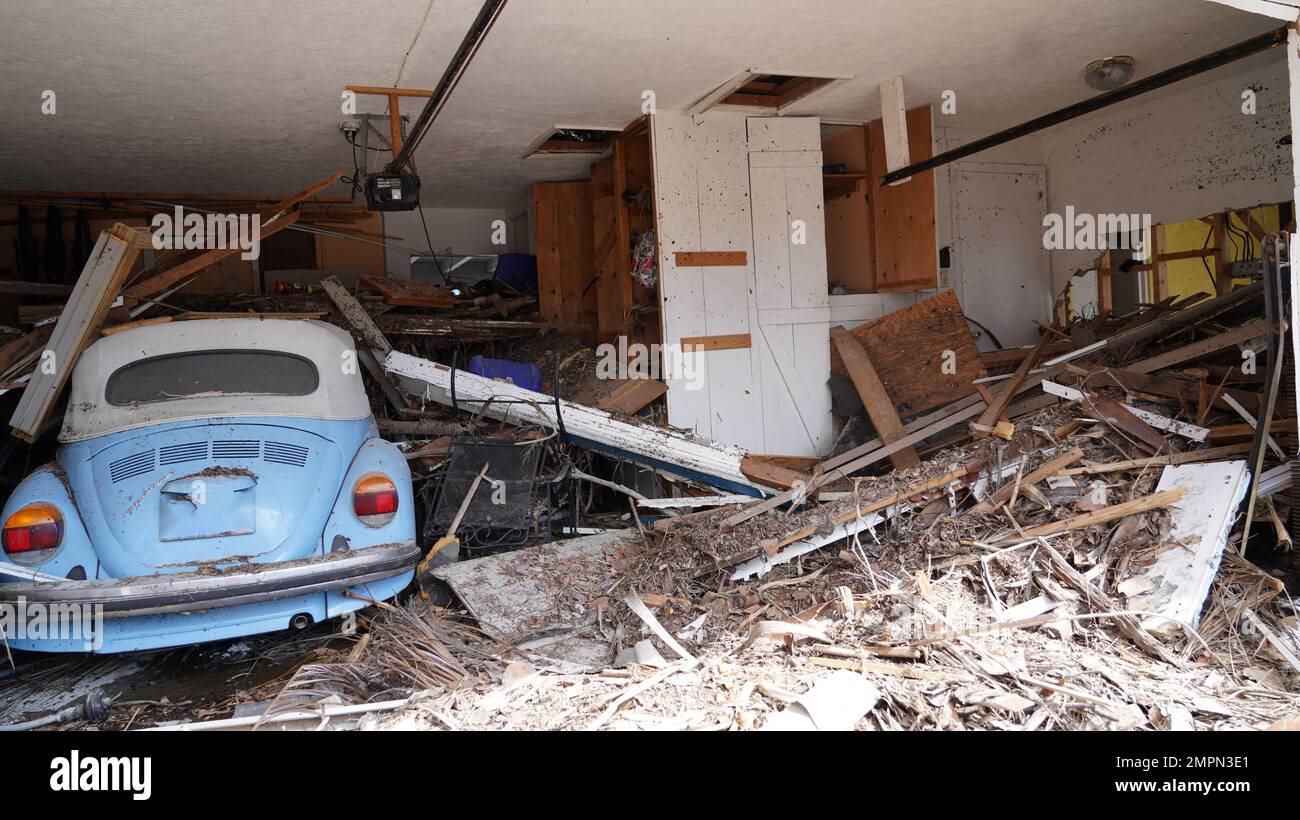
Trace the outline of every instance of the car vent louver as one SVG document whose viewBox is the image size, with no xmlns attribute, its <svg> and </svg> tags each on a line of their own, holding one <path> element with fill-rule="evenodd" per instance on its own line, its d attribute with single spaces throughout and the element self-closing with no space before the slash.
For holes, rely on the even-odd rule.
<svg viewBox="0 0 1300 820">
<path fill-rule="evenodd" d="M 152 471 L 155 465 L 154 461 L 155 453 L 152 450 L 121 458 L 111 463 L 109 467 L 110 480 L 114 483 L 145 473 Z"/>
<path fill-rule="evenodd" d="M 264 448 L 264 461 L 300 467 L 305 466 L 309 452 L 307 448 L 296 445 L 267 441 Z"/>
<path fill-rule="evenodd" d="M 167 446 L 159 449 L 159 465 L 169 465 L 198 460 L 206 460 L 208 456 L 208 442 L 200 441 Z"/>
<path fill-rule="evenodd" d="M 212 443 L 212 455 L 214 459 L 228 458 L 233 459 L 255 459 L 259 456 L 261 442 L 256 440 L 234 440 L 232 441 L 217 441 Z"/>
</svg>

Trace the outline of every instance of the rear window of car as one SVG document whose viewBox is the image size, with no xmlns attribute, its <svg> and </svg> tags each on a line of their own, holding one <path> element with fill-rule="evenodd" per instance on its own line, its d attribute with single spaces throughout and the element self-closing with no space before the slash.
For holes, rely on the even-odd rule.
<svg viewBox="0 0 1300 820">
<path fill-rule="evenodd" d="M 117 406 L 166 401 L 177 399 L 239 395 L 304 396 L 314 393 L 319 385 L 319 375 L 314 363 L 302 357 L 281 352 L 237 350 L 233 351 L 216 350 L 171 354 L 143 359 L 121 367 L 108 378 L 105 391 L 107 403 Z"/>
</svg>

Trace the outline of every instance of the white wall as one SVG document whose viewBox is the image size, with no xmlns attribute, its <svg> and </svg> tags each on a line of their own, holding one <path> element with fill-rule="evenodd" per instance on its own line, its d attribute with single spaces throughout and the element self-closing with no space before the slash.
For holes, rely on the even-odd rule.
<svg viewBox="0 0 1300 820">
<path fill-rule="evenodd" d="M 1021 298 L 1005 300 L 1006 309 L 1000 313 L 990 312 L 986 300 L 977 319 L 996 328 L 1004 344 L 1017 344 L 1037 332 L 1032 320 L 1049 321 L 1052 294 L 1049 282 L 1048 260 L 1033 252 L 1042 248 L 1038 236 L 1026 237 L 1023 224 L 999 215 L 1017 215 L 1034 206 L 1039 187 L 1006 185 L 994 189 L 1008 197 L 1001 201 L 989 191 L 965 204 L 977 207 L 981 213 L 981 230 L 959 236 L 960 214 L 957 194 L 959 173 L 979 172 L 1011 179 L 1042 173 L 1045 147 L 1040 135 L 1031 135 L 935 170 L 936 226 L 937 248 L 951 247 L 950 268 L 940 269 L 939 289 L 953 289 L 963 304 L 966 298 L 962 268 L 963 259 L 1001 258 L 1007 264 L 998 270 L 998 285 L 1014 289 Z M 850 328 L 915 303 L 938 292 L 934 289 L 875 294 L 856 294 L 831 297 L 831 321 Z M 943 116 L 936 112 L 932 151 L 941 153 L 986 135 L 982 132 L 941 126 Z M 1035 305 L 1032 315 L 1024 315 L 1027 300 Z M 985 338 L 980 339 L 981 350 L 994 346 Z M 1014 323 L 1021 334 L 1004 329 Z"/>
<path fill-rule="evenodd" d="M 1179 90 L 1162 97 L 1142 96 L 1127 104 L 1060 127 L 1044 134 L 1050 212 L 1062 214 L 1068 204 L 1078 213 L 1152 213 L 1153 224 L 1168 224 L 1198 218 L 1224 209 L 1291 200 L 1293 180 L 1289 146 L 1278 142 L 1290 134 L 1286 65 L 1282 49 L 1276 49 L 1276 57 L 1267 64 L 1197 85 L 1173 86 Z M 1090 266 L 1098 251 L 1052 251 L 1053 286 L 1058 292 L 1075 269 Z M 1075 280 L 1074 309 L 1096 301 L 1095 275 Z M 1252 116 L 1242 113 L 1242 91 L 1255 89 L 1257 113 Z"/>
<path fill-rule="evenodd" d="M 386 252 L 386 268 L 389 276 L 410 277 L 409 249 L 425 253 L 431 241 L 433 249 L 440 254 L 448 251 L 452 254 L 499 254 L 511 249 L 509 234 L 505 246 L 492 245 L 493 221 L 507 219 L 506 209 L 469 209 L 423 208 L 424 220 L 428 229 L 428 239 L 418 210 L 403 212 L 386 212 L 383 216 L 384 231 L 390 245 Z"/>
</svg>

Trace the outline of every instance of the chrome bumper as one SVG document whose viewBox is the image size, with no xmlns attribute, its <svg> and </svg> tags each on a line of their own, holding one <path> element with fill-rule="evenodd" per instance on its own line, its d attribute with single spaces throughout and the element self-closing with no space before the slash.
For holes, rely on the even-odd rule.
<svg viewBox="0 0 1300 820">
<path fill-rule="evenodd" d="M 315 592 L 324 592 L 387 579 L 412 570 L 421 553 L 415 541 L 403 541 L 295 561 L 244 566 L 234 570 L 199 573 L 164 574 L 98 581 L 28 582 L 0 584 L 0 605 L 24 602 L 71 606 L 102 606 L 104 617 L 126 617 L 197 611 L 277 600 Z"/>
</svg>

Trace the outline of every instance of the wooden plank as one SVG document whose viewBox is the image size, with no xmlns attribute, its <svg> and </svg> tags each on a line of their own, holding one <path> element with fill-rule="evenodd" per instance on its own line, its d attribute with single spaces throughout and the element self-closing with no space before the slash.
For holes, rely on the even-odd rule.
<svg viewBox="0 0 1300 820">
<path fill-rule="evenodd" d="M 773 454 L 750 453 L 748 457 L 754 460 L 767 462 L 799 472 L 811 474 L 820 463 L 822 459 L 818 456 L 796 456 Z"/>
<path fill-rule="evenodd" d="M 597 408 L 608 412 L 630 415 L 635 414 L 667 392 L 667 386 L 664 382 L 653 379 L 628 379 L 596 403 Z"/>
<path fill-rule="evenodd" d="M 376 352 L 376 358 L 382 360 L 393 348 L 371 317 L 335 275 L 321 280 L 321 286 L 346 320 L 360 336 L 367 346 Z"/>
<path fill-rule="evenodd" d="M 1125 359 L 1135 350 L 1152 341 L 1168 337 L 1174 332 L 1207 322 L 1226 312 L 1234 310 L 1258 299 L 1262 301 L 1262 283 L 1236 289 L 1225 295 L 1164 315 L 1136 327 L 1116 333 L 1106 338 L 1107 348 Z"/>
<path fill-rule="evenodd" d="M 1152 278 L 1155 301 L 1162 301 L 1168 297 L 1168 264 L 1162 255 L 1165 245 L 1165 225 L 1154 225 L 1151 230 L 1151 245 L 1149 258 L 1153 260 L 1152 264 L 1153 274 Z"/>
<path fill-rule="evenodd" d="M 1168 450 L 1169 444 L 1160 433 L 1124 406 L 1107 396 L 1093 395 L 1087 398 L 1089 404 L 1108 424 L 1130 440 L 1142 444 L 1153 454 Z"/>
<path fill-rule="evenodd" d="M 826 483 L 837 478 L 846 477 L 906 447 L 912 446 L 924 439 L 948 429 L 975 416 L 984 406 L 982 402 L 977 402 L 917 429 L 898 441 L 883 446 L 845 463 L 816 475 L 804 490 L 806 495 L 814 492 Z M 791 490 L 764 501 L 750 505 L 727 519 L 726 524 L 734 526 L 757 515 L 792 501 L 796 494 Z"/>
<path fill-rule="evenodd" d="M 680 345 L 683 350 L 696 349 L 703 352 L 724 350 L 747 349 L 751 347 L 751 334 L 745 333 L 743 334 L 733 334 L 709 336 L 687 337 L 680 338 Z"/>
<path fill-rule="evenodd" d="M 1175 489 L 1159 492 L 1129 501 L 1109 506 L 1071 518 L 1052 522 L 1024 530 L 990 544 L 992 546 L 1029 541 L 1039 537 L 1046 537 L 1113 521 L 1135 514 L 1173 505 L 1183 498 L 1187 491 L 1186 486 Z"/>
<path fill-rule="evenodd" d="M 362 346 L 357 349 L 358 359 L 366 371 L 380 388 L 389 404 L 395 410 L 399 412 L 405 409 L 408 403 L 406 397 L 385 371 L 370 348 Z"/>
<path fill-rule="evenodd" d="M 1126 461 L 1095 464 L 1062 470 L 1061 474 L 1066 476 L 1100 474 L 1142 469 L 1151 466 L 1165 466 L 1190 463 L 1201 461 L 1212 461 L 1250 452 L 1252 446 L 1248 443 L 1211 448 L 1184 453 L 1180 453 Z"/>
<path fill-rule="evenodd" d="M 745 452 L 739 448 L 714 442 L 690 432 L 619 420 L 604 411 L 560 400 L 560 413 L 566 433 L 572 437 L 601 445 L 615 452 L 616 457 L 659 468 L 699 478 L 731 492 L 756 487 L 739 469 Z M 552 397 L 459 370 L 454 377 L 460 412 L 476 412 L 517 425 L 540 425 L 550 429 L 557 429 Z M 427 383 L 426 397 L 442 404 L 450 404 L 451 371 L 448 366 L 393 351 L 383 363 L 386 371 Z M 507 405 L 493 403 L 494 399 L 517 400 L 521 403 Z"/>
<path fill-rule="evenodd" d="M 995 401 L 988 406 L 972 427 L 972 432 L 977 438 L 985 435 L 978 430 L 994 427 L 1012 398 L 1020 389 L 1029 375 L 1029 371 L 1036 365 L 1052 335 L 1044 332 L 1038 342 L 1025 358 L 1012 376 L 995 397 Z"/>
<path fill-rule="evenodd" d="M 1141 374 L 1150 373 L 1164 368 L 1194 360 L 1263 336 L 1267 333 L 1267 326 L 1262 322 L 1256 322 L 1244 326 L 1125 366 L 1126 370 Z"/>
<path fill-rule="evenodd" d="M 885 443 L 890 444 L 906 436 L 906 432 L 897 412 L 866 351 L 856 338 L 842 327 L 831 327 L 831 338 L 850 376 L 877 433 Z M 920 459 L 913 447 L 900 450 L 889 457 L 895 468 L 904 469 L 919 465 Z"/>
<path fill-rule="evenodd" d="M 613 413 L 632 415 L 662 396 L 667 392 L 667 385 L 660 380 L 641 378 L 607 379 L 588 384 L 574 394 L 570 400 L 575 403 L 593 407 Z"/>
<path fill-rule="evenodd" d="M 124 295 L 138 301 L 168 289 L 208 266 L 239 251 L 235 248 L 209 250 L 160 272 L 145 271 L 147 278 L 132 285 Z M 303 190 L 259 212 L 260 228 L 260 239 L 263 240 L 295 223 L 299 215 L 297 211 L 290 211 L 294 206 L 339 181 L 346 172 L 338 171 Z"/>
<path fill-rule="evenodd" d="M 1181 376 L 1170 374 L 1155 375 L 1135 372 L 1124 368 L 1107 368 L 1090 372 L 1082 368 L 1066 367 L 1072 372 L 1087 376 L 1092 386 L 1104 386 L 1114 383 L 1131 392 L 1144 393 L 1153 396 L 1176 399 L 1194 408 L 1200 401 L 1202 382 Z M 1213 404 L 1224 409 L 1232 409 L 1223 397 L 1230 396 L 1252 412 L 1258 409 L 1260 399 L 1259 394 L 1248 390 L 1224 388 Z"/>
<path fill-rule="evenodd" d="M 101 328 L 100 333 L 104 337 L 116 334 L 122 332 L 153 325 L 169 323 L 173 321 L 174 316 L 160 316 Z"/>
<path fill-rule="evenodd" d="M 748 263 L 747 251 L 741 251 L 684 252 L 680 251 L 675 253 L 675 261 L 678 266 L 689 267 L 730 266 L 744 266 Z"/>
<path fill-rule="evenodd" d="M 901 76 L 894 76 L 880 83 L 879 90 L 882 111 L 881 118 L 887 172 L 891 172 L 907 166 L 911 161 L 907 117 Z M 904 184 L 906 179 L 894 184 Z"/>
<path fill-rule="evenodd" d="M 260 312 L 210 311 L 186 311 L 179 317 L 185 320 L 222 319 L 227 318 L 244 318 L 273 320 L 321 319 L 329 314 L 329 310 L 310 310 L 303 311 Z"/>
<path fill-rule="evenodd" d="M 357 94 L 386 96 L 395 95 L 410 97 L 420 97 L 427 98 L 432 96 L 433 91 L 426 89 L 358 85 L 348 84 L 344 88 Z"/>
<path fill-rule="evenodd" d="M 1207 440 L 1211 442 L 1219 442 L 1242 438 L 1253 438 L 1256 429 L 1254 425 L 1245 423 L 1240 423 L 1219 426 L 1211 428 Z M 1273 419 L 1268 427 L 1269 433 L 1294 433 L 1297 429 L 1297 419 Z"/>
<path fill-rule="evenodd" d="M 53 354 L 47 359 L 49 366 L 38 365 L 11 419 L 11 426 L 16 436 L 30 443 L 34 442 L 44 428 L 46 419 L 66 384 L 78 357 L 102 322 L 140 253 L 137 231 L 119 223 L 102 233 L 76 284 L 75 289 L 57 323 L 45 350 Z"/>
<path fill-rule="evenodd" d="M 970 330 L 966 323 L 955 293 L 948 290 L 855 328 L 850 332 L 864 348 L 900 416 L 909 417 L 969 396 L 972 382 L 987 375 Z M 837 350 L 831 349 L 832 373 L 848 376 Z"/>
<path fill-rule="evenodd" d="M 71 294 L 74 286 L 68 285 L 18 281 L 7 279 L 0 281 L 0 294 L 19 294 L 43 296 L 54 296 L 65 297 Z"/>
<path fill-rule="evenodd" d="M 932 170 L 917 174 L 904 183 L 883 187 L 879 180 L 887 171 L 883 124 L 878 120 L 868 124 L 869 167 L 872 174 L 872 186 L 868 197 L 871 204 L 877 290 L 883 292 L 934 288 L 938 281 L 938 261 L 934 175 Z M 908 147 L 913 164 L 932 156 L 932 127 L 930 106 L 924 106 L 907 113 Z"/>
<path fill-rule="evenodd" d="M 544 319 L 558 321 L 562 313 L 561 252 L 557 221 L 557 189 L 553 183 L 536 183 L 532 188 L 534 227 L 538 275 L 538 301 L 540 314 Z"/>
<path fill-rule="evenodd" d="M 448 288 L 440 287 L 418 280 L 363 275 L 359 277 L 359 286 L 379 291 L 387 304 L 438 309 L 447 309 L 455 307 L 461 303 Z"/>
<path fill-rule="evenodd" d="M 859 504 L 852 509 L 831 518 L 830 525 L 837 526 L 898 504 L 919 494 L 943 488 L 956 481 L 970 477 L 970 470 L 963 464 L 933 479 L 916 482 L 897 492 Z M 822 525 L 811 525 L 783 536 L 771 549 L 771 554 L 790 544 L 816 534 Z"/>
<path fill-rule="evenodd" d="M 238 246 L 221 249 L 212 249 L 191 257 L 135 284 L 126 290 L 124 298 L 136 302 L 141 301 L 171 288 L 223 259 L 240 252 Z M 297 222 L 298 212 L 290 212 L 271 223 L 262 225 L 260 231 L 260 242 Z"/>
<path fill-rule="evenodd" d="M 751 458 L 747 456 L 741 460 L 741 469 L 744 475 L 755 483 L 768 487 L 779 489 L 788 490 L 799 484 L 806 486 L 812 480 L 809 475 L 773 463 Z"/>
</svg>

